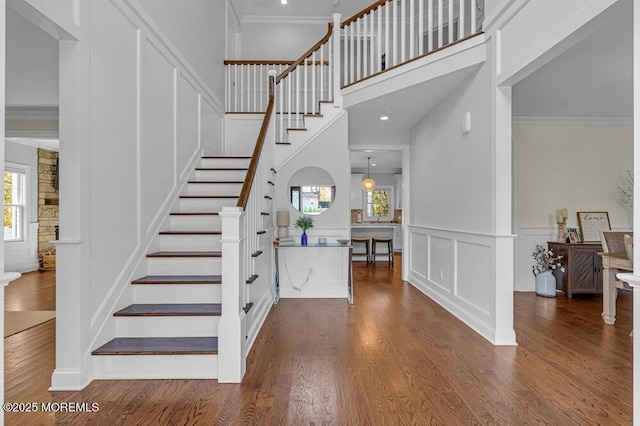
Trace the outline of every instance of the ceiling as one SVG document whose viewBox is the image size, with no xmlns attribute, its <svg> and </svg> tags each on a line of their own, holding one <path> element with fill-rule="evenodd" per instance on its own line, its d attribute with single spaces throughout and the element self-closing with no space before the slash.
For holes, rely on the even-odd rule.
<svg viewBox="0 0 640 426">
<path fill-rule="evenodd" d="M 280 4 L 280 0 L 233 0 L 232 4 L 241 19 L 248 16 L 289 17 L 318 17 L 330 19 L 333 13 L 341 13 L 343 20 L 357 13 L 373 3 L 373 0 L 289 0 L 287 5 Z"/>
<path fill-rule="evenodd" d="M 351 171 L 356 172 L 366 173 L 367 167 L 367 158 L 371 157 L 370 174 L 381 173 L 399 173 L 402 169 L 402 151 L 384 150 L 363 150 L 361 151 L 351 151 L 350 155 Z"/>
</svg>

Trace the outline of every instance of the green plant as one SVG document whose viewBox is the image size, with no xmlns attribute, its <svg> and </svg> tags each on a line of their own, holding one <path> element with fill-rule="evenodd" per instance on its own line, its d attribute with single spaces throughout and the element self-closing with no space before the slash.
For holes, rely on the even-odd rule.
<svg viewBox="0 0 640 426">
<path fill-rule="evenodd" d="M 310 228 L 314 227 L 314 220 L 312 217 L 303 215 L 298 218 L 296 222 L 296 226 L 304 230 L 305 231 Z"/>
</svg>

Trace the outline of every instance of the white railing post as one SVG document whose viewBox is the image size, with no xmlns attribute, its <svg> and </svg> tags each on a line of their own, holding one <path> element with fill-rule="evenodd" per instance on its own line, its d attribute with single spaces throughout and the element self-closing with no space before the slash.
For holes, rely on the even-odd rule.
<svg viewBox="0 0 640 426">
<path fill-rule="evenodd" d="M 332 15 L 334 20 L 333 29 L 333 34 L 332 38 L 333 46 L 333 57 L 330 64 L 333 68 L 333 73 L 334 77 L 333 82 L 333 95 L 334 107 L 338 108 L 342 108 L 342 102 L 340 78 L 341 62 L 340 40 L 341 36 L 341 14 L 337 13 Z M 345 46 L 347 41 L 345 37 Z"/>
<path fill-rule="evenodd" d="M 221 241 L 222 249 L 222 314 L 218 323 L 218 382 L 223 383 L 240 383 L 246 371 L 246 348 L 244 343 L 246 332 L 246 315 L 243 310 L 244 293 L 246 276 L 244 277 L 244 260 L 246 256 L 246 244 L 245 227 L 246 217 L 241 207 L 224 207 L 219 214 L 222 219 L 222 237 Z"/>
</svg>

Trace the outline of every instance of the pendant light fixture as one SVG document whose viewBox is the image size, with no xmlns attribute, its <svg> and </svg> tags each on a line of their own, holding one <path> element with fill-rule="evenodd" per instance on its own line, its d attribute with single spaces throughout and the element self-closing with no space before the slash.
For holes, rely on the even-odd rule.
<svg viewBox="0 0 640 426">
<path fill-rule="evenodd" d="M 368 157 L 367 170 L 367 178 L 365 178 L 362 182 L 362 189 L 365 191 L 372 191 L 375 187 L 376 184 L 374 180 L 370 177 L 369 170 L 369 165 L 371 157 Z"/>
</svg>

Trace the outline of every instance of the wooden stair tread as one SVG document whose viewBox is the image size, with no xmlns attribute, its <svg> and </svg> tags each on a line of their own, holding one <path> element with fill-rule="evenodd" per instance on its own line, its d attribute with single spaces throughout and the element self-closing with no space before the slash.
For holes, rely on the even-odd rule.
<svg viewBox="0 0 640 426">
<path fill-rule="evenodd" d="M 254 258 L 259 257 L 262 253 L 263 255 L 263 251 L 257 250 L 259 251 L 257 251 L 251 255 Z"/>
<path fill-rule="evenodd" d="M 156 258 L 165 257 L 170 258 L 193 257 L 221 257 L 221 251 L 161 251 L 159 252 L 151 253 L 147 255 L 147 257 Z"/>
<path fill-rule="evenodd" d="M 245 313 L 246 314 L 250 311 L 254 304 L 255 303 L 249 302 L 243 309 L 243 310 Z"/>
<path fill-rule="evenodd" d="M 222 231 L 162 231 L 158 233 L 160 234 L 158 235 L 221 235 Z"/>
<path fill-rule="evenodd" d="M 149 338 L 129 337 L 127 338 L 116 338 L 97 349 L 92 352 L 93 355 L 185 355 L 214 354 L 218 354 L 218 337 L 157 337 Z"/>
<path fill-rule="evenodd" d="M 221 316 L 221 304 L 217 303 L 213 304 L 197 303 L 198 304 L 188 303 L 181 304 L 133 304 L 121 310 L 114 313 L 114 316 Z"/>
<path fill-rule="evenodd" d="M 276 142 L 276 145 L 291 145 L 291 143 L 289 142 Z"/>
<path fill-rule="evenodd" d="M 209 180 L 207 181 L 188 181 L 189 184 L 242 184 L 245 182 L 243 181 L 225 181 L 219 180 L 213 181 Z"/>
<path fill-rule="evenodd" d="M 236 199 L 240 196 L 223 195 L 181 195 L 180 198 L 189 199 Z"/>
<path fill-rule="evenodd" d="M 290 131 L 307 131 L 307 128 L 288 128 L 285 130 Z"/>
<path fill-rule="evenodd" d="M 198 171 L 246 171 L 249 169 L 245 168 L 214 168 L 200 167 L 196 167 L 195 170 Z"/>
<path fill-rule="evenodd" d="M 246 284 L 251 284 L 260 276 L 256 275 L 253 275 L 246 280 Z"/>
<path fill-rule="evenodd" d="M 250 159 L 253 157 L 239 156 L 203 156 L 202 159 Z"/>
<path fill-rule="evenodd" d="M 146 276 L 132 281 L 132 284 L 221 284 L 221 275 L 160 275 L 156 276 Z"/>
<path fill-rule="evenodd" d="M 206 215 L 217 216 L 219 215 L 219 212 L 173 212 L 169 214 L 172 215 L 187 215 L 202 216 Z"/>
</svg>

